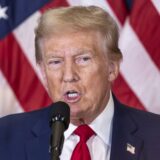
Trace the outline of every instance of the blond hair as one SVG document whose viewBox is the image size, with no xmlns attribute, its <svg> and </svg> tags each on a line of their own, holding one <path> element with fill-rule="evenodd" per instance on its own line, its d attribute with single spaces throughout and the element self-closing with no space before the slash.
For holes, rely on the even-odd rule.
<svg viewBox="0 0 160 160">
<path fill-rule="evenodd" d="M 38 64 L 42 59 L 42 55 L 40 45 L 40 40 L 47 37 L 57 33 L 59 33 L 63 34 L 63 32 L 84 31 L 97 31 L 101 34 L 105 41 L 105 45 L 107 50 L 107 52 L 111 58 L 115 60 L 119 60 L 122 59 L 122 55 L 120 50 L 118 47 L 118 40 L 119 36 L 118 29 L 117 25 L 113 19 L 106 11 L 99 7 L 95 6 L 74 6 L 72 7 L 65 7 L 50 9 L 43 14 L 39 20 L 39 22 L 38 26 L 35 31 L 36 36 L 35 37 L 36 60 Z"/>
</svg>

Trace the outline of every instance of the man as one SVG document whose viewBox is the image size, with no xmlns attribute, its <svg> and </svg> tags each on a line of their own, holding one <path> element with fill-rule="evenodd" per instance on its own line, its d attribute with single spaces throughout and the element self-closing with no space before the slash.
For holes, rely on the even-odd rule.
<svg viewBox="0 0 160 160">
<path fill-rule="evenodd" d="M 46 88 L 51 98 L 54 102 L 63 101 L 69 105 L 71 114 L 70 119 L 71 122 L 68 129 L 65 133 L 65 139 L 64 144 L 60 158 L 64 160 L 75 159 L 73 154 L 76 152 L 77 146 L 81 141 L 81 137 L 74 131 L 81 126 L 89 126 L 93 133 L 84 144 L 87 150 L 86 155 L 89 154 L 89 158 L 93 160 L 159 160 L 160 156 L 160 116 L 145 112 L 140 111 L 126 107 L 118 102 L 111 92 L 111 87 L 119 72 L 119 66 L 122 58 L 122 54 L 118 47 L 118 28 L 114 21 L 109 14 L 99 7 L 92 6 L 86 7 L 79 6 L 75 7 L 71 7 L 48 10 L 40 19 L 36 32 L 35 44 L 36 50 L 36 58 L 41 70 Z M 49 141 L 50 135 L 49 118 L 51 107 L 42 110 L 5 117 L 0 120 L 0 158 L 4 160 L 50 160 L 49 149 Z"/>
</svg>

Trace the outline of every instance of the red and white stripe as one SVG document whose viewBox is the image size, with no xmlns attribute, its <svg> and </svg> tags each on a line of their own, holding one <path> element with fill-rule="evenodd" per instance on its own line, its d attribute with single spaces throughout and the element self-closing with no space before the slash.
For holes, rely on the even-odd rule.
<svg viewBox="0 0 160 160">
<path fill-rule="evenodd" d="M 14 73 L 8 73 L 7 65 L 2 69 L 0 65 L 0 70 L 4 70 L 0 73 L 0 100 L 0 116 L 16 112 L 28 111 L 42 107 L 50 102 L 43 85 L 41 75 L 35 62 L 34 53 L 34 30 L 37 24 L 37 20 L 48 7 L 53 7 L 72 5 L 96 5 L 101 7 L 108 11 L 116 21 L 120 29 L 120 38 L 119 45 L 124 57 L 121 67 L 121 73 L 113 88 L 116 95 L 123 102 L 136 108 L 137 108 L 160 114 L 160 71 L 159 73 L 160 65 L 160 49 L 159 45 L 160 39 L 160 0 L 136 0 L 132 12 L 128 13 L 124 5 L 123 0 L 120 0 L 115 2 L 111 0 L 55 0 L 40 10 L 33 14 L 17 28 L 6 38 L 5 42 L 8 42 L 12 45 L 8 46 L 13 49 L 8 52 L 8 55 L 3 55 L 1 58 L 9 57 L 9 61 L 6 63 L 10 63 L 13 68 Z M 4 42 L 4 46 L 0 51 L 1 52 L 8 48 Z M 13 84 L 13 80 L 18 82 Z M 21 78 L 21 82 L 17 81 Z M 13 50 L 14 53 L 9 53 Z"/>
</svg>

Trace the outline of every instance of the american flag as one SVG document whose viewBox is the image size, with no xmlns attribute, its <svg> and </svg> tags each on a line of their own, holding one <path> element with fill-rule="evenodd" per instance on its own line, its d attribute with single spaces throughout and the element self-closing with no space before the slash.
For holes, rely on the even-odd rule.
<svg viewBox="0 0 160 160">
<path fill-rule="evenodd" d="M 128 105 L 133 106 L 136 108 L 160 114 L 160 0 L 0 0 L 0 116 L 2 116 L 13 113 L 31 111 L 48 105 L 51 101 L 47 94 L 43 84 L 41 75 L 36 64 L 34 54 L 35 54 L 34 47 L 34 30 L 37 24 L 37 20 L 46 9 L 54 7 L 82 5 L 95 5 L 103 8 L 110 13 L 110 14 L 116 21 L 120 30 L 120 36 L 119 45 L 124 57 L 121 65 L 120 74 L 113 86 L 113 91 L 120 101 Z"/>
</svg>

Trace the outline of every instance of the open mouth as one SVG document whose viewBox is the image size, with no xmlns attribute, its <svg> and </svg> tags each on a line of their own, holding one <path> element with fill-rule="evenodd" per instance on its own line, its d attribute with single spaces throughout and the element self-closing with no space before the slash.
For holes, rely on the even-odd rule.
<svg viewBox="0 0 160 160">
<path fill-rule="evenodd" d="M 78 101 L 79 101 L 80 97 L 81 97 L 79 92 L 72 90 L 70 91 L 65 92 L 64 97 L 65 101 L 69 103 L 73 103 L 74 101 L 74 103 Z"/>
</svg>

